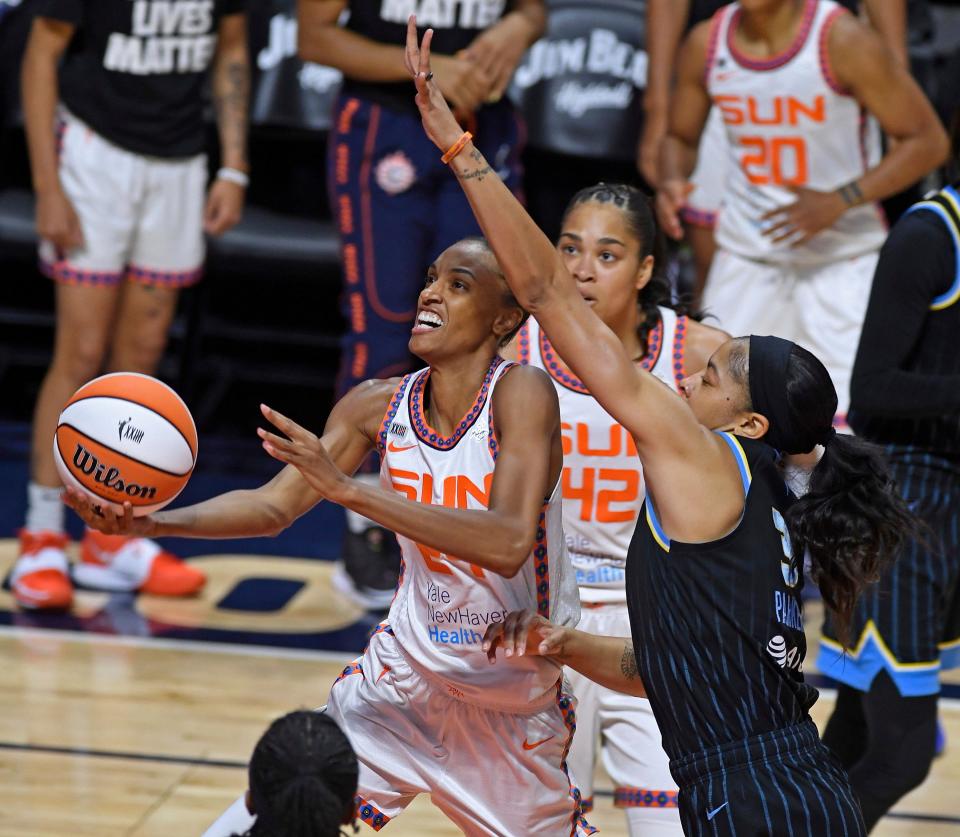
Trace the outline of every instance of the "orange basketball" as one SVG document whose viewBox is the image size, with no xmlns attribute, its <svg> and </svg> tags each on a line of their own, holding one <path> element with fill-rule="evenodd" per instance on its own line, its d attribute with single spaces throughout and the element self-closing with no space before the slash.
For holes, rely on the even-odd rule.
<svg viewBox="0 0 960 837">
<path fill-rule="evenodd" d="M 135 373 L 112 373 L 92 380 L 77 391 L 61 413 L 54 441 L 55 462 L 64 484 L 82 490 L 99 504 L 108 504 L 120 512 L 125 501 L 131 502 L 135 516 L 145 515 L 163 508 L 177 496 L 186 484 L 195 465 L 198 445 L 195 423 L 186 405 L 173 389 L 152 377 Z"/>
</svg>

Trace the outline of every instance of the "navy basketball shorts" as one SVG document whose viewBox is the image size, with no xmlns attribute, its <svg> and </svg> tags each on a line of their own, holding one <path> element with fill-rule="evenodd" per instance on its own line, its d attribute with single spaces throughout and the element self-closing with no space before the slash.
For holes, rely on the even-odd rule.
<svg viewBox="0 0 960 837">
<path fill-rule="evenodd" d="M 828 618 L 816 664 L 821 673 L 861 691 L 867 691 L 880 669 L 886 669 L 903 697 L 915 697 L 940 693 L 939 671 L 960 666 L 960 465 L 947 459 L 913 449 L 890 446 L 886 450 L 891 471 L 909 506 L 928 527 L 922 542 L 908 541 L 882 579 L 863 592 L 852 620 L 848 650 L 844 653 Z"/>
<path fill-rule="evenodd" d="M 756 837 L 769 835 L 777 837 L 857 837 L 866 833 L 859 807 L 845 771 L 821 742 L 815 725 L 809 720 L 800 724 L 702 751 L 671 762 L 671 771 L 680 788 L 679 799 L 680 816 L 685 835 Z"/>
</svg>

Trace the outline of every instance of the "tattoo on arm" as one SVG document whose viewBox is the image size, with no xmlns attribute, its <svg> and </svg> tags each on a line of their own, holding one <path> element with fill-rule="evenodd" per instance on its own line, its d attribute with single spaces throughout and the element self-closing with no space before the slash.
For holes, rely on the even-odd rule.
<svg viewBox="0 0 960 837">
<path fill-rule="evenodd" d="M 638 670 L 632 641 L 629 640 L 625 642 L 620 664 L 621 672 L 627 680 L 631 680 L 638 677 Z"/>
<path fill-rule="evenodd" d="M 475 149 L 470 153 L 470 157 L 477 163 L 478 168 L 461 172 L 456 172 L 456 176 L 462 180 L 469 180 L 476 179 L 482 182 L 483 178 L 493 172 L 492 167 L 487 164 L 479 150 Z"/>
<path fill-rule="evenodd" d="M 232 152 L 244 159 L 246 158 L 246 141 L 250 75 L 248 63 L 239 61 L 227 61 L 219 70 L 214 89 L 214 105 L 222 146 L 221 151 L 224 156 Z"/>
</svg>

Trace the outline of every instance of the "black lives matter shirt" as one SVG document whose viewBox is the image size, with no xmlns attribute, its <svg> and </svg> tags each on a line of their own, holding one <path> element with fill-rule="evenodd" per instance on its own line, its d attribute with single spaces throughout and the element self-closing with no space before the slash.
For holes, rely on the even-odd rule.
<svg viewBox="0 0 960 837">
<path fill-rule="evenodd" d="M 454 55 L 460 50 L 467 48 L 478 34 L 499 21 L 512 5 L 508 0 L 349 0 L 349 18 L 346 28 L 379 43 L 400 46 L 405 45 L 407 20 L 411 14 L 416 14 L 420 38 L 428 27 L 434 30 L 431 52 L 440 55 Z M 415 92 L 411 83 L 367 82 L 346 78 L 342 89 L 345 94 L 361 97 L 395 110 L 416 112 L 414 97 Z"/>
<path fill-rule="evenodd" d="M 37 15 L 73 24 L 77 28 L 62 64 L 59 77 L 61 102 L 73 113 L 109 141 L 131 152 L 166 158 L 188 157 L 201 152 L 205 145 L 203 121 L 203 83 L 215 51 L 218 25 L 222 16 L 244 11 L 245 0 L 42 0 L 37 5 Z"/>
<path fill-rule="evenodd" d="M 670 542 L 659 525 L 649 494 L 628 551 L 626 593 L 637 664 L 662 735 L 663 748 L 672 759 L 804 722 L 818 692 L 803 681 L 802 668 L 806 650 L 802 619 L 802 565 L 793 554 L 784 516 L 793 499 L 776 464 L 776 452 L 763 442 L 728 437 L 747 492 L 742 521 L 726 536 L 708 543 Z"/>
</svg>

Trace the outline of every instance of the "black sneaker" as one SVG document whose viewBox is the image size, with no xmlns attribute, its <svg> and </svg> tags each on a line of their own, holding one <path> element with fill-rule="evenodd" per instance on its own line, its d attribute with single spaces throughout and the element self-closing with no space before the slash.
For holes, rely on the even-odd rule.
<svg viewBox="0 0 960 837">
<path fill-rule="evenodd" d="M 338 563 L 332 578 L 333 587 L 367 610 L 388 610 L 395 594 L 400 568 L 400 547 L 393 532 L 378 526 L 371 526 L 360 535 L 349 531 L 345 533 L 342 551 L 342 561 Z"/>
</svg>

